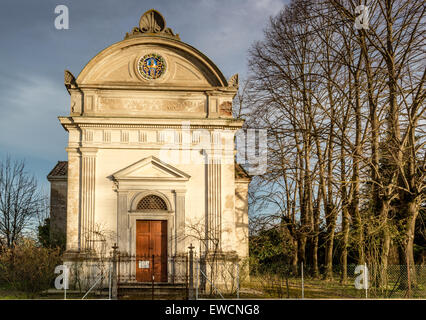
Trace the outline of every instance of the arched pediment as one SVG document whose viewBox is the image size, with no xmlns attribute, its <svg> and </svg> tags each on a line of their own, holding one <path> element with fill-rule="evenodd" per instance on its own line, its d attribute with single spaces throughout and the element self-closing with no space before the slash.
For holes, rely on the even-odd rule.
<svg viewBox="0 0 426 320">
<path fill-rule="evenodd" d="M 214 63 L 200 51 L 180 40 L 179 36 L 166 26 L 165 20 L 159 12 L 153 9 L 147 11 L 140 20 L 138 27 L 134 27 L 131 33 L 127 33 L 124 40 L 109 46 L 91 59 L 76 78 L 66 69 L 64 83 L 71 96 L 71 116 L 134 117 L 167 118 L 222 118 L 232 118 L 232 100 L 238 89 L 238 78 L 235 74 L 228 82 Z"/>
<path fill-rule="evenodd" d="M 164 87 L 225 87 L 228 85 L 226 80 L 218 68 L 203 54 L 193 47 L 173 38 L 157 35 L 143 35 L 145 36 L 132 37 L 119 42 L 103 50 L 91 60 L 84 68 L 76 80 L 77 85 L 81 87 L 88 86 L 109 86 Z M 161 56 L 164 60 L 166 66 L 164 72 L 159 78 L 150 80 L 145 79 L 139 70 L 141 58 L 151 54 L 155 54 Z"/>
</svg>

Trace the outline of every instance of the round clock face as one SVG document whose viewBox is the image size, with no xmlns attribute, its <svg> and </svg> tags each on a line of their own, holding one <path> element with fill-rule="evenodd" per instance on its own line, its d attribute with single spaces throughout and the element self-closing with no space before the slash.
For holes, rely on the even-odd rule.
<svg viewBox="0 0 426 320">
<path fill-rule="evenodd" d="M 138 64 L 138 68 L 139 72 L 142 76 L 144 78 L 148 80 L 157 79 L 161 77 L 164 73 L 166 68 L 166 64 L 164 58 L 158 54 L 152 53 L 144 56 L 139 60 Z"/>
</svg>

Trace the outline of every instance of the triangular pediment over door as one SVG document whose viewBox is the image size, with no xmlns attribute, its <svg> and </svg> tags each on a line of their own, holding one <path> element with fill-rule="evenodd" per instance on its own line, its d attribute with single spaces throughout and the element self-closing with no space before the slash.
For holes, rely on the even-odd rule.
<svg viewBox="0 0 426 320">
<path fill-rule="evenodd" d="M 112 176 L 115 180 L 120 181 L 120 180 L 129 181 L 185 181 L 189 180 L 190 176 L 182 171 L 168 164 L 153 156 L 150 156 L 134 163 L 127 167 L 115 172 Z"/>
<path fill-rule="evenodd" d="M 114 173 L 110 177 L 114 182 L 117 193 L 117 226 L 118 246 L 125 252 L 132 255 L 137 254 L 136 245 L 136 233 L 137 221 L 147 220 L 148 221 L 167 221 L 166 225 L 168 238 L 167 245 L 168 255 L 184 252 L 185 248 L 185 242 L 177 239 L 184 239 L 186 182 L 192 177 L 175 167 L 162 161 L 154 156 L 150 156 L 134 163 Z M 138 203 L 147 196 L 153 196 L 161 198 L 166 204 L 168 210 L 148 211 L 138 208 Z"/>
</svg>

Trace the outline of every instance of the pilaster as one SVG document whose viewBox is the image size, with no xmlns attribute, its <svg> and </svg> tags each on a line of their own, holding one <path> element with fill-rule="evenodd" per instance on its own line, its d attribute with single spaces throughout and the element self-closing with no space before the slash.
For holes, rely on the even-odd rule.
<svg viewBox="0 0 426 320">
<path fill-rule="evenodd" d="M 80 209 L 80 172 L 81 156 L 77 148 L 71 148 L 65 148 L 68 153 L 68 171 L 67 202 L 67 238 L 66 249 L 68 253 L 80 252 L 80 225 L 79 221 Z"/>
<path fill-rule="evenodd" d="M 91 250 L 93 247 L 95 220 L 95 184 L 96 162 L 96 158 L 97 148 L 89 148 L 83 147 L 80 148 L 81 156 L 81 213 L 80 218 L 81 232 L 81 250 Z"/>
<path fill-rule="evenodd" d="M 175 216 L 176 222 L 175 220 L 176 230 L 176 250 L 177 254 L 183 253 L 186 251 L 185 242 L 185 198 L 186 190 L 175 190 L 176 199 Z"/>
<path fill-rule="evenodd" d="M 129 244 L 130 239 L 128 239 L 129 234 L 128 211 L 127 205 L 128 201 L 128 193 L 125 191 L 121 191 L 117 190 L 117 241 L 119 249 L 121 254 L 125 254 L 126 252 L 131 255 L 130 248 L 130 242 Z"/>
<path fill-rule="evenodd" d="M 221 224 L 222 220 L 221 195 L 221 161 L 220 157 L 211 151 L 206 151 L 206 167 L 207 175 L 206 173 L 207 187 L 207 233 L 206 237 L 208 240 L 208 250 L 221 250 Z"/>
</svg>

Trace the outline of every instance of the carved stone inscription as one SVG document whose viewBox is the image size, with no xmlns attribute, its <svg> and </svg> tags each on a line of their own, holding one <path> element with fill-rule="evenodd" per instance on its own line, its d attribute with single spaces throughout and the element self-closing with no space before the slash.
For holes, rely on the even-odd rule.
<svg viewBox="0 0 426 320">
<path fill-rule="evenodd" d="M 133 112 L 137 111 L 156 112 L 204 112 L 204 103 L 201 99 L 197 100 L 192 100 L 178 99 L 174 100 L 170 99 L 151 99 L 129 98 L 103 97 L 100 97 L 98 105 L 98 111 L 121 112 L 126 111 Z"/>
</svg>

